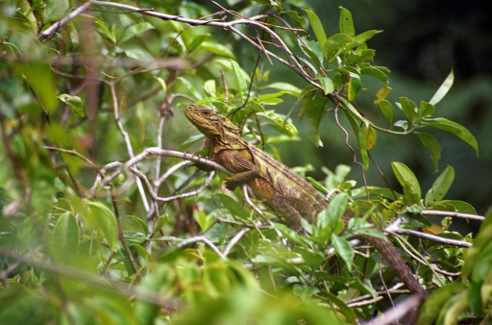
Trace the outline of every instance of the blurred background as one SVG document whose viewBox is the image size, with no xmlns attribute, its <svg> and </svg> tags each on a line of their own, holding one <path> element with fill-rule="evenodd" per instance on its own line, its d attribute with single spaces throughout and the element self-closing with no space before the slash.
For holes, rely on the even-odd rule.
<svg viewBox="0 0 492 325">
<path fill-rule="evenodd" d="M 376 63 L 391 68 L 392 98 L 407 96 L 417 102 L 423 99 L 429 99 L 453 68 L 455 75 L 454 87 L 437 107 L 440 115 L 459 122 L 471 130 L 480 144 L 480 156 L 476 157 L 470 148 L 454 137 L 440 132 L 435 133 L 442 145 L 442 157 L 439 167 L 440 172 L 448 163 L 455 168 L 456 176 L 448 198 L 469 201 L 482 214 L 492 203 L 492 97 L 492 52 L 491 23 L 484 2 L 475 1 L 465 4 L 446 1 L 363 0 L 341 1 L 308 0 L 322 20 L 328 33 L 335 33 L 338 29 L 338 6 L 344 6 L 352 12 L 357 31 L 361 32 L 372 28 L 385 30 L 369 42 L 370 47 L 376 50 Z M 423 148 L 416 137 L 411 136 L 405 139 L 383 135 L 378 138 L 378 143 L 372 155 L 381 167 L 390 182 L 394 182 L 389 166 L 391 161 L 400 161 L 409 165 L 423 183 L 422 190 L 426 192 L 438 174 L 433 168 L 429 152 Z M 311 160 L 314 166 L 325 165 L 332 169 L 339 163 L 351 163 L 353 154 L 344 144 L 344 134 L 336 127 L 332 113 L 323 120 L 321 129 L 324 148 L 318 149 L 308 142 L 301 146 L 284 145 L 282 154 L 288 163 L 299 165 Z M 374 89 L 368 89 L 365 96 L 361 96 L 358 103 L 362 111 L 369 116 L 377 108 L 373 104 Z M 372 166 L 367 178 L 370 184 L 384 184 L 383 180 Z M 360 180 L 360 169 L 352 163 L 352 177 Z M 279 74 L 295 83 L 295 78 L 286 71 L 280 69 Z M 306 148 L 304 154 L 299 154 L 299 148 Z"/>
</svg>

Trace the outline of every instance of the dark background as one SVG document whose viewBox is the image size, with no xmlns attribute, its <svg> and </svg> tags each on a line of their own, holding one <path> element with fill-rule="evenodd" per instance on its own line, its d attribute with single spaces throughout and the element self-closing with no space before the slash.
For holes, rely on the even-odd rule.
<svg viewBox="0 0 492 325">
<path fill-rule="evenodd" d="M 443 101 L 438 104 L 438 114 L 458 122 L 470 129 L 480 143 L 480 156 L 476 157 L 472 150 L 454 137 L 443 133 L 436 133 L 442 145 L 442 158 L 439 172 L 448 164 L 452 165 L 456 172 L 455 182 L 448 195 L 448 199 L 458 199 L 470 202 L 483 214 L 492 203 L 492 74 L 492 31 L 490 19 L 490 6 L 485 5 L 485 1 L 456 2 L 448 1 L 413 1 L 393 0 L 363 1 L 336 1 L 308 0 L 324 23 L 329 35 L 338 31 L 338 6 L 344 6 L 352 12 L 357 31 L 361 32 L 370 29 L 384 29 L 383 33 L 376 36 L 368 45 L 377 51 L 376 63 L 391 68 L 392 97 L 407 96 L 417 102 L 423 99 L 429 99 L 453 68 L 455 75 L 454 86 Z M 384 135 L 380 137 L 373 155 L 385 172 L 386 177 L 395 184 L 388 164 L 394 160 L 401 161 L 410 166 L 422 183 L 423 193 L 429 188 L 438 174 L 433 170 L 430 155 L 413 136 L 405 138 Z M 351 163 L 352 153 L 343 145 L 343 134 L 334 126 L 331 115 L 323 120 L 322 131 L 325 148 L 318 150 L 309 145 L 306 155 L 314 157 L 317 164 L 324 164 L 332 168 L 341 163 Z M 372 103 L 373 93 L 369 88 L 366 97 L 362 97 L 358 103 L 362 111 L 369 112 L 375 109 Z M 384 184 L 382 178 L 372 168 L 369 174 L 369 184 Z M 299 147 L 294 150 L 286 149 L 288 159 L 300 163 Z M 360 172 L 354 164 L 351 177 L 359 178 Z"/>
</svg>

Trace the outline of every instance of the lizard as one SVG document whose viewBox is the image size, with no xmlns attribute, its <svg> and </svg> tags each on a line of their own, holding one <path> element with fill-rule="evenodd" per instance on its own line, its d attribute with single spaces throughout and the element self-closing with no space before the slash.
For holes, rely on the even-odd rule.
<svg viewBox="0 0 492 325">
<path fill-rule="evenodd" d="M 233 175 L 226 178 L 226 186 L 229 190 L 246 183 L 256 197 L 282 219 L 283 223 L 298 232 L 302 232 L 301 218 L 305 218 L 309 222 L 315 222 L 318 214 L 328 206 L 329 200 L 303 178 L 289 169 L 286 165 L 273 158 L 266 152 L 249 143 L 242 138 L 240 128 L 227 118 L 220 115 L 212 109 L 192 104 L 185 108 L 184 113 L 187 118 L 206 138 L 210 151 L 210 158 L 221 165 Z M 410 291 L 421 296 L 425 296 L 425 290 L 420 284 L 408 265 L 404 261 L 397 249 L 390 241 L 372 236 L 362 235 L 358 237 L 372 245 L 379 251 L 387 264 L 397 272 L 402 281 Z M 344 218 L 350 218 L 349 211 Z"/>
</svg>

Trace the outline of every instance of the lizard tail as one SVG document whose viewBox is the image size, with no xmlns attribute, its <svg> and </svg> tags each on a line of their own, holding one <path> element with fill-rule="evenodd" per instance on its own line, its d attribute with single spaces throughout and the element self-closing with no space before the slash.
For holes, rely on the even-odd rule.
<svg viewBox="0 0 492 325">
<path fill-rule="evenodd" d="M 368 236 L 361 236 L 361 239 L 373 245 L 381 254 L 386 263 L 399 274 L 399 276 L 408 289 L 414 293 L 424 297 L 426 293 L 424 288 L 420 284 L 410 268 L 403 260 L 400 254 L 395 246 L 391 243 L 389 241 L 374 237 Z"/>
</svg>

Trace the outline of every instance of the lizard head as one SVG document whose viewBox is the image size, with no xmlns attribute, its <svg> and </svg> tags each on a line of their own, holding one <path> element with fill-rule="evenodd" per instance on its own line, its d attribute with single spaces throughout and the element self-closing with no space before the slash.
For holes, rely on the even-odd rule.
<svg viewBox="0 0 492 325">
<path fill-rule="evenodd" d="M 197 127 L 205 136 L 210 137 L 223 137 L 224 135 L 232 133 L 238 135 L 240 134 L 240 129 L 233 123 L 228 119 L 220 115 L 216 112 L 208 108 L 194 105 L 191 105 L 186 108 L 184 112 L 189 121 Z"/>
</svg>

